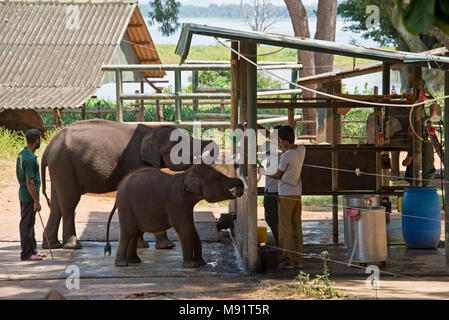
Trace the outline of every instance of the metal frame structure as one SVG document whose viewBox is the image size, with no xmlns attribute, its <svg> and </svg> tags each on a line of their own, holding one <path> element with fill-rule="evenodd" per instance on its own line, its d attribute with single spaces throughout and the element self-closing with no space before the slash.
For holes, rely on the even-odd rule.
<svg viewBox="0 0 449 320">
<path fill-rule="evenodd" d="M 439 68 L 446 71 L 449 67 L 449 57 L 438 56 L 427 53 L 413 53 L 371 48 L 342 44 L 333 42 L 238 30 L 194 24 L 184 24 L 176 50 L 183 63 L 187 57 L 189 52 L 191 40 L 194 34 L 232 40 L 231 66 L 233 66 L 231 78 L 234 84 L 232 94 L 238 103 L 234 103 L 231 108 L 231 119 L 240 113 L 240 120 L 247 120 L 248 129 L 256 129 L 257 103 L 257 89 L 255 83 L 257 69 L 254 65 L 239 57 L 236 52 L 257 64 L 257 45 L 261 44 L 333 54 L 377 60 L 382 62 L 383 88 L 383 95 L 387 95 L 390 85 L 390 72 L 391 64 L 406 64 L 414 68 L 414 100 L 418 98 L 419 86 L 422 76 L 420 67 Z M 248 163 L 244 168 L 247 174 L 248 182 L 248 192 L 242 197 L 238 199 L 238 211 L 236 228 L 237 234 L 236 241 L 246 270 L 253 273 L 257 267 L 257 189 L 256 166 Z M 338 109 L 344 106 L 351 107 L 373 107 L 370 105 L 327 101 L 322 107 L 329 109 L 329 125 L 332 129 L 332 168 L 338 168 L 337 148 L 340 148 L 337 134 L 340 120 Z M 337 183 L 338 179 L 338 170 L 332 170 L 333 228 L 334 242 L 338 242 L 338 212 L 337 208 L 339 192 Z M 414 177 L 418 177 L 418 172 L 422 168 L 421 143 L 419 139 L 414 138 L 413 145 Z M 388 127 L 390 110 L 386 107 L 384 116 L 380 107 L 376 107 L 375 112 L 383 131 Z M 286 106 L 290 110 L 297 108 L 315 108 L 320 107 L 315 103 L 309 102 L 291 104 Z M 416 107 L 414 113 L 414 125 L 417 129 L 422 122 L 422 113 L 423 107 Z M 445 212 L 445 240 L 449 243 L 449 209 L 446 205 Z M 445 99 L 445 127 L 449 128 L 449 101 Z M 445 93 L 449 96 L 449 75 L 445 71 Z M 445 173 L 445 192 L 449 193 L 449 175 Z M 445 165 L 449 165 L 449 149 L 445 149 Z M 382 151 L 386 148 L 377 148 L 377 159 L 379 164 Z M 377 183 L 377 191 L 381 192 L 382 180 L 379 176 Z M 449 264 L 449 246 L 446 246 L 446 257 Z M 449 130 L 445 130 L 445 137 L 449 142 Z M 231 120 L 231 124 L 231 128 L 235 128 L 236 122 Z M 388 146 L 390 142 L 384 132 L 386 138 L 385 145 Z"/>
</svg>

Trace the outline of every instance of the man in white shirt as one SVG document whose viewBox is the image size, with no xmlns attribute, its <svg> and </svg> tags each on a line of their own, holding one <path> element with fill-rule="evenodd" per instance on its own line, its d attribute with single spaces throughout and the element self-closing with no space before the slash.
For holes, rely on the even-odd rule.
<svg viewBox="0 0 449 320">
<path fill-rule="evenodd" d="M 274 238 L 277 245 L 279 244 L 278 221 L 278 180 L 270 178 L 268 175 L 265 179 L 264 198 L 264 202 L 263 202 L 265 214 L 265 219 L 272 232 Z M 278 141 L 266 141 L 265 146 L 266 153 L 268 157 L 267 160 L 267 168 L 270 168 L 270 165 L 276 165 L 279 163 L 279 158 L 280 154 L 278 150 Z M 276 154 L 271 155 L 269 151 L 273 149 L 276 150 Z M 275 158 L 272 164 L 270 163 L 270 159 L 272 156 L 277 158 Z M 274 130 L 278 130 L 281 126 L 279 125 L 274 127 Z M 277 170 L 276 167 L 273 169 Z"/>
<path fill-rule="evenodd" d="M 282 269 L 286 269 L 301 268 L 303 260 L 303 243 L 301 213 L 302 209 L 301 200 L 302 185 L 300 176 L 305 156 L 305 147 L 294 145 L 295 137 L 294 130 L 289 126 L 283 126 L 278 131 L 278 140 L 284 152 L 281 156 L 277 172 L 272 175 L 267 175 L 267 177 L 278 180 L 278 192 L 279 196 L 278 203 L 279 235 L 279 246 L 281 250 L 281 262 L 279 266 Z M 260 170 L 260 174 L 266 174 L 266 170 Z"/>
</svg>

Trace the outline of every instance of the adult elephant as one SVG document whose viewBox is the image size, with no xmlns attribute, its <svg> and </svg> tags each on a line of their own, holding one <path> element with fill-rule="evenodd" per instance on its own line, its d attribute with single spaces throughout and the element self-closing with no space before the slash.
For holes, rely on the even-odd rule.
<svg viewBox="0 0 449 320">
<path fill-rule="evenodd" d="M 210 140 L 196 140 L 189 136 L 184 139 L 179 136 L 177 141 L 170 141 L 170 136 L 176 128 L 172 126 L 152 127 L 140 124 L 129 124 L 112 121 L 96 119 L 76 122 L 60 130 L 54 137 L 46 148 L 42 157 L 41 168 L 42 185 L 43 193 L 50 205 L 50 216 L 45 228 L 51 248 L 81 249 L 82 247 L 76 235 L 74 216 L 75 209 L 82 195 L 88 193 L 95 193 L 99 194 L 115 191 L 122 179 L 129 173 L 139 168 L 147 166 L 159 168 L 168 168 L 174 171 L 180 171 L 188 169 L 193 162 L 194 158 L 200 157 L 206 146 L 213 147 L 219 148 Z M 184 161 L 180 163 L 171 160 L 170 151 L 180 140 L 190 143 L 190 149 L 189 161 Z M 156 234 L 157 242 L 157 248 L 164 248 L 174 246 L 167 238 L 166 233 Z M 47 198 L 45 181 L 46 167 L 48 168 L 51 179 L 51 201 Z M 58 232 L 61 216 L 63 220 L 63 244 L 58 241 Z M 43 241 L 43 248 L 48 248 L 47 242 Z M 146 244 L 141 238 L 140 246 Z"/>
</svg>

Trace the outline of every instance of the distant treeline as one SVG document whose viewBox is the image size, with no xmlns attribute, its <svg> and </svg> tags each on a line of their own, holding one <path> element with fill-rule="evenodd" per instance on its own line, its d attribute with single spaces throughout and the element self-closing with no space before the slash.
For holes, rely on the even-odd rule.
<svg viewBox="0 0 449 320">
<path fill-rule="evenodd" d="M 219 5 L 215 4 L 211 4 L 207 7 L 205 7 L 190 5 L 181 5 L 179 16 L 182 17 L 213 17 L 228 18 L 232 18 L 236 19 L 241 18 L 240 5 L 236 4 L 225 4 Z M 286 6 L 273 6 L 270 11 L 274 11 L 276 15 L 282 18 L 288 18 L 290 17 Z M 140 9 L 145 17 L 152 8 L 148 5 L 139 5 Z M 314 16 L 316 8 L 313 6 L 305 6 L 308 14 L 308 16 Z"/>
</svg>

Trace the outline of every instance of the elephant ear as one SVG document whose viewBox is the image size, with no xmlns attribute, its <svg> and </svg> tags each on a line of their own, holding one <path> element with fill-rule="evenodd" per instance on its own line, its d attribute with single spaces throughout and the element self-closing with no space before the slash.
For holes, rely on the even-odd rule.
<svg viewBox="0 0 449 320">
<path fill-rule="evenodd" d="M 194 175 L 192 171 L 189 171 L 184 177 L 184 191 L 200 194 L 202 193 L 202 180 Z"/>
<path fill-rule="evenodd" d="M 161 167 L 161 156 L 159 148 L 153 141 L 154 137 L 152 135 L 148 135 L 143 138 L 140 149 L 140 154 L 142 161 L 143 161 L 149 164 L 154 167 L 159 168 Z"/>
</svg>

